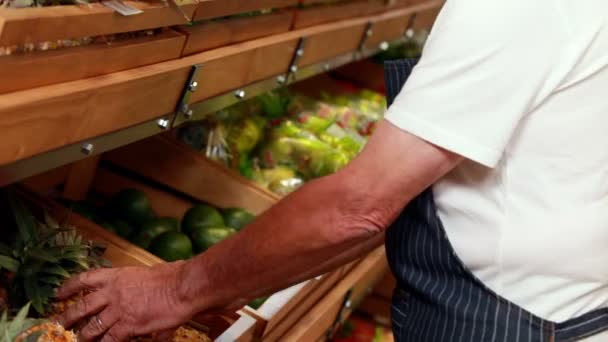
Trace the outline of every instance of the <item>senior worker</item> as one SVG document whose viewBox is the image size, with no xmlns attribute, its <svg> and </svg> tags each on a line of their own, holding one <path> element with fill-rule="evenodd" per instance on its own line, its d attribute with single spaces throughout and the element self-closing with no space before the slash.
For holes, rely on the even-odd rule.
<svg viewBox="0 0 608 342">
<path fill-rule="evenodd" d="M 92 316 L 82 333 L 83 340 L 122 341 L 131 336 L 172 328 L 187 321 L 196 313 L 232 307 L 328 271 L 363 255 L 382 242 L 386 231 L 387 258 L 398 281 L 391 310 L 396 341 L 608 341 L 608 311 L 608 179 L 608 0 L 448 0 L 438 17 L 422 57 L 401 90 L 411 64 L 402 61 L 388 65 L 387 84 L 390 104 L 386 117 L 358 158 L 335 174 L 311 182 L 285 198 L 236 235 L 191 260 L 153 267 L 105 269 L 83 274 L 67 282 L 58 294 L 63 298 L 84 289 L 93 291 L 61 317 L 66 324 Z"/>
</svg>

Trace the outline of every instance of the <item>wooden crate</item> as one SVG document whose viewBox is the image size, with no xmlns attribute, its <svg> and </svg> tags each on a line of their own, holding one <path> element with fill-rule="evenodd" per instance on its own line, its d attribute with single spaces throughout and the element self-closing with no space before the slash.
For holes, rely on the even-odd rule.
<svg viewBox="0 0 608 342">
<path fill-rule="evenodd" d="M 207 159 L 200 153 L 166 136 L 157 136 L 105 154 L 103 160 L 135 173 L 150 181 L 157 183 L 197 200 L 207 202 L 220 207 L 242 207 L 258 215 L 279 200 L 278 196 L 260 188 L 233 171 Z M 247 307 L 243 310 L 258 320 L 258 336 L 287 331 L 297 318 L 313 305 L 334 284 L 340 279 L 344 268 L 339 269 L 324 276 L 309 280 L 274 294 L 257 310 Z M 180 217 L 188 207 L 180 203 L 151 203 L 155 208 L 171 210 L 170 215 Z M 118 180 L 110 180 L 103 183 L 122 186 Z M 155 190 L 141 188 L 152 194 Z"/>
<path fill-rule="evenodd" d="M 232 0 L 202 0 L 199 3 L 194 16 L 195 21 L 226 16 L 259 10 L 268 9 L 274 9 L 283 8 L 296 5 L 299 0 L 258 0 L 254 1 Z"/>
<path fill-rule="evenodd" d="M 330 22 L 369 15 L 381 12 L 385 9 L 385 0 L 360 0 L 358 1 L 349 1 L 327 4 L 322 4 L 315 6 L 299 9 L 295 11 L 295 15 L 293 28 L 298 29 L 312 26 Z"/>
<path fill-rule="evenodd" d="M 177 29 L 187 35 L 187 40 L 184 47 L 183 55 L 189 55 L 214 48 L 280 33 L 288 31 L 291 27 L 293 12 L 285 11 L 252 17 L 232 18 L 222 20 L 205 22 L 200 24 L 181 26 Z"/>
<path fill-rule="evenodd" d="M 12 9 L 0 8 L 0 46 L 7 46 L 77 38 L 95 36 L 165 27 L 187 23 L 188 21 L 177 7 L 169 6 L 160 1 L 124 1 L 128 5 L 140 9 L 143 13 L 132 16 L 123 16 L 99 3 L 87 5 L 69 5 Z M 196 5 L 187 0 L 181 2 L 181 9 L 189 18 L 193 15 Z"/>
<path fill-rule="evenodd" d="M 4 93 L 97 76 L 137 67 L 179 58 L 186 40 L 185 36 L 169 29 L 159 34 L 111 43 L 95 43 L 90 45 L 47 51 L 41 51 L 0 57 L 0 75 L 8 82 L 0 82 L 0 93 Z"/>
<path fill-rule="evenodd" d="M 20 189 L 19 193 L 33 209 L 44 210 L 59 222 L 63 222 L 73 226 L 87 239 L 98 242 L 106 247 L 103 257 L 111 263 L 113 267 L 140 266 L 149 266 L 165 262 L 155 256 L 135 246 L 100 227 L 83 217 L 70 211 L 52 200 L 41 196 L 27 189 Z M 256 321 L 247 315 L 235 313 L 229 315 L 203 318 L 197 318 L 195 322 L 203 325 L 210 329 L 208 334 L 220 341 L 252 341 L 255 330 Z"/>
</svg>

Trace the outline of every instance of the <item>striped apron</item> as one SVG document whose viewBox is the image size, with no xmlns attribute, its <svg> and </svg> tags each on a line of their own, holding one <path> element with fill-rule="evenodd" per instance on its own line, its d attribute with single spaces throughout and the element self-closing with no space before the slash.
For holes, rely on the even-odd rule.
<svg viewBox="0 0 608 342">
<path fill-rule="evenodd" d="M 457 256 L 437 214 L 432 190 L 430 187 L 411 202 L 387 231 L 386 248 L 389 264 L 397 280 L 392 306 L 392 324 L 396 341 L 431 342 L 512 341 L 557 342 L 576 341 L 600 333 L 608 328 L 608 308 L 594 311 L 564 322 L 558 323 L 542 319 L 501 297 L 486 286 L 468 270 Z M 385 63 L 385 75 L 388 105 L 391 104 L 416 64 L 416 60 L 400 60 Z"/>
</svg>

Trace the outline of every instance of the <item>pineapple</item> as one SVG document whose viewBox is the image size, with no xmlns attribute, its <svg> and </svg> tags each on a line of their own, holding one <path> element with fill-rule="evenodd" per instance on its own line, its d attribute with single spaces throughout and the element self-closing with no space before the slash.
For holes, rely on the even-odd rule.
<svg viewBox="0 0 608 342">
<path fill-rule="evenodd" d="M 13 195 L 9 193 L 8 200 L 16 225 L 16 233 L 9 246 L 0 242 L 0 269 L 5 270 L 4 283 L 8 283 L 7 287 L 9 302 L 9 306 L 21 306 L 27 302 L 31 302 L 35 311 L 42 316 L 46 313 L 55 290 L 61 283 L 72 275 L 94 268 L 104 266 L 104 261 L 100 258 L 104 250 L 89 242 L 85 242 L 73 227 L 62 226 L 46 214 L 43 222 L 38 222 L 30 211 Z"/>
<path fill-rule="evenodd" d="M 26 318 L 30 308 L 30 303 L 23 307 L 13 319 L 9 321 L 7 312 L 5 310 L 0 320 L 0 342 L 76 342 L 77 338 L 73 332 L 67 331 L 59 324 L 53 323 L 38 319 Z"/>
</svg>

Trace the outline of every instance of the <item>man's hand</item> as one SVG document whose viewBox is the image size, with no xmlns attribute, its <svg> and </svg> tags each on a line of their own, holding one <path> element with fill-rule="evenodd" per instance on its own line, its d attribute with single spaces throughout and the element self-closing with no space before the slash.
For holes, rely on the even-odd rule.
<svg viewBox="0 0 608 342">
<path fill-rule="evenodd" d="M 88 323 L 80 332 L 81 341 L 101 340 L 103 342 L 115 342 L 127 340 L 131 337 L 172 329 L 190 320 L 194 313 L 192 306 L 179 298 L 178 287 L 183 263 L 172 263 L 149 268 L 135 267 L 97 270 L 82 274 L 67 281 L 57 294 L 59 300 L 65 300 L 81 292 L 88 293 L 59 317 L 60 322 L 67 327 L 88 318 Z"/>
</svg>

